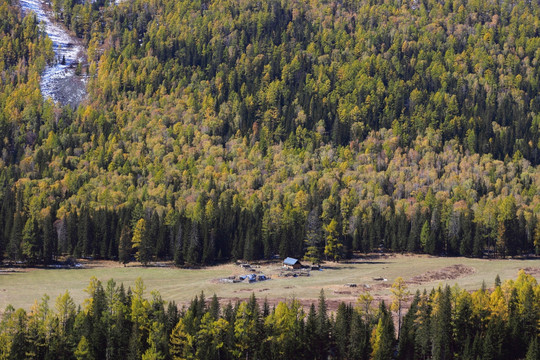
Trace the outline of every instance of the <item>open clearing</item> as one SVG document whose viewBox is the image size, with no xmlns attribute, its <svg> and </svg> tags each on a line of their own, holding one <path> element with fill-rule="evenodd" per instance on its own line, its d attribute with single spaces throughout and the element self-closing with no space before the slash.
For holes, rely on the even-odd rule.
<svg viewBox="0 0 540 360">
<path fill-rule="evenodd" d="M 304 304 L 315 303 L 322 288 L 331 306 L 341 301 L 354 303 L 360 294 L 368 291 L 377 299 L 389 298 L 391 284 L 395 278 L 402 276 L 411 290 L 437 287 L 442 284 L 457 285 L 468 290 L 479 289 L 483 281 L 491 288 L 497 273 L 502 280 L 515 279 L 519 270 L 523 269 L 537 278 L 540 274 L 540 259 L 524 260 L 494 260 L 459 258 L 442 258 L 418 255 L 375 255 L 340 263 L 325 263 L 322 271 L 312 271 L 310 277 L 279 277 L 281 263 L 264 264 L 254 269 L 269 276 L 272 280 L 250 283 L 222 283 L 218 279 L 249 273 L 246 269 L 230 264 L 191 270 L 164 266 L 142 267 L 132 264 L 124 268 L 119 263 L 105 261 L 84 263 L 81 269 L 36 269 L 0 268 L 0 313 L 9 304 L 27 309 L 45 294 L 50 296 L 52 305 L 58 295 L 67 290 L 79 305 L 87 295 L 84 291 L 91 277 L 95 276 L 104 283 L 112 278 L 118 283 L 131 286 L 138 277 L 142 278 L 146 286 L 148 298 L 151 290 L 158 290 L 165 300 L 185 304 L 202 291 L 208 296 L 215 293 L 223 301 L 248 298 L 253 292 L 260 299 L 268 298 L 272 303 L 282 300 L 298 299 Z M 347 285 L 355 284 L 356 288 Z"/>
</svg>

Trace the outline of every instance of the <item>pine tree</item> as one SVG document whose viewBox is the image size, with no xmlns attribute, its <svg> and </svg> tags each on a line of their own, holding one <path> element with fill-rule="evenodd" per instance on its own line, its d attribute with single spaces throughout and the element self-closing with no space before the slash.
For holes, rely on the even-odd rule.
<svg viewBox="0 0 540 360">
<path fill-rule="evenodd" d="M 398 337 L 399 339 L 401 329 L 402 311 L 402 304 L 411 293 L 407 290 L 407 286 L 404 281 L 402 277 L 397 277 L 392 286 L 391 290 L 393 297 L 393 301 L 391 305 L 391 309 L 397 312 L 398 320 Z"/>
<path fill-rule="evenodd" d="M 15 212 L 13 219 L 13 223 L 9 240 L 8 249 L 7 247 L 8 256 L 11 261 L 15 261 L 21 257 L 21 253 L 20 248 L 22 240 L 22 235 L 24 223 L 21 215 L 19 212 Z"/>
<path fill-rule="evenodd" d="M 518 228 L 517 209 L 515 199 L 512 195 L 503 198 L 499 205 L 498 224 L 497 250 L 500 256 L 504 258 L 507 255 L 512 256 L 516 254 L 518 245 Z"/>
<path fill-rule="evenodd" d="M 248 303 L 242 302 L 238 307 L 234 324 L 234 338 L 235 346 L 233 350 L 233 355 L 238 358 L 244 358 L 248 359 L 251 358 L 256 348 L 255 345 L 259 343 L 257 332 L 257 326 L 258 318 L 256 313 L 252 312 Z"/>
<path fill-rule="evenodd" d="M 126 356 L 128 360 L 138 360 L 142 358 L 142 354 L 143 348 L 142 350 L 141 335 L 141 331 L 139 327 L 136 323 L 133 323 L 129 339 L 129 343 Z M 173 359 L 177 359 L 174 356 Z"/>
<path fill-rule="evenodd" d="M 74 354 L 77 360 L 92 360 L 93 358 L 90 353 L 90 349 L 89 344 L 85 336 L 82 336 L 78 344 Z"/>
<path fill-rule="evenodd" d="M 425 253 L 428 253 L 428 244 L 431 230 L 430 229 L 429 222 L 426 220 L 423 225 L 421 230 L 420 237 L 420 243 L 421 247 Z"/>
<path fill-rule="evenodd" d="M 499 274 L 497 274 L 495 279 L 494 286 L 496 287 L 500 287 L 501 285 L 501 280 Z"/>
<path fill-rule="evenodd" d="M 321 228 L 318 208 L 314 208 L 308 215 L 306 223 L 306 237 L 305 242 L 307 247 L 305 252 L 304 259 L 314 264 L 320 263 L 321 258 Z"/>
<path fill-rule="evenodd" d="M 81 251 L 81 255 L 85 257 L 89 257 L 94 255 L 94 245 L 91 226 L 91 222 L 90 211 L 89 207 L 85 205 L 80 210 L 80 214 L 78 220 L 77 228 L 78 234 L 78 242 L 77 246 Z"/>
<path fill-rule="evenodd" d="M 119 260 L 124 266 L 131 261 L 131 250 L 132 249 L 131 234 L 129 227 L 125 224 L 121 232 L 119 243 L 119 250 L 118 248 Z"/>
<path fill-rule="evenodd" d="M 379 308 L 379 319 L 377 325 L 373 330 L 371 338 L 371 342 L 372 352 L 371 356 L 373 360 L 386 360 L 392 358 L 394 351 L 395 335 L 393 321 L 391 315 L 387 310 L 383 300 Z"/>
<path fill-rule="evenodd" d="M 68 252 L 76 257 L 80 257 L 81 253 L 79 245 L 78 234 L 78 217 L 76 211 L 71 211 L 66 217 L 67 238 L 69 243 Z"/>
<path fill-rule="evenodd" d="M 442 227 L 441 220 L 441 211 L 437 205 L 433 209 L 430 223 L 431 233 L 429 239 L 429 241 L 426 246 L 426 253 L 433 255 L 437 255 L 443 248 L 442 244 L 444 243 L 444 233 L 441 228 Z"/>
<path fill-rule="evenodd" d="M 462 214 L 461 213 L 462 233 L 460 245 L 459 252 L 461 256 L 471 256 L 473 249 L 473 224 L 469 216 Z"/>
<path fill-rule="evenodd" d="M 30 265 L 35 264 L 41 259 L 42 253 L 42 247 L 41 238 L 39 235 L 38 221 L 33 217 L 31 217 L 27 220 L 23 229 L 22 236 L 21 251 L 24 258 Z"/>
<path fill-rule="evenodd" d="M 483 239 L 482 233 L 480 225 L 477 225 L 474 234 L 474 236 L 472 254 L 475 257 L 479 257 L 479 258 L 483 256 L 483 252 L 484 248 Z"/>
<path fill-rule="evenodd" d="M 421 231 L 423 227 L 422 216 L 418 208 L 412 216 L 410 231 L 407 243 L 407 252 L 414 252 L 418 250 L 418 243 L 421 236 Z"/>
<path fill-rule="evenodd" d="M 153 211 L 150 219 L 150 223 L 147 227 L 147 235 L 152 252 L 152 255 L 156 256 L 160 253 L 164 252 L 163 247 L 164 249 L 164 239 L 160 239 L 161 232 L 160 230 L 162 227 L 161 220 L 157 212 Z"/>
<path fill-rule="evenodd" d="M 168 352 L 165 339 L 166 337 L 164 331 L 164 324 L 159 322 L 153 322 L 150 330 L 148 338 L 148 342 L 149 346 L 142 356 L 141 360 L 165 360 L 165 352 Z M 165 347 L 163 344 L 165 341 Z"/>
<path fill-rule="evenodd" d="M 533 337 L 530 342 L 526 356 L 525 360 L 538 360 L 540 357 L 540 350 L 538 344 L 538 337 Z"/>
<path fill-rule="evenodd" d="M 168 303 L 167 307 L 166 316 L 166 326 L 165 330 L 167 334 L 171 334 L 174 328 L 178 322 L 180 317 L 180 316 L 177 305 L 174 301 Z"/>
<path fill-rule="evenodd" d="M 214 320 L 217 320 L 219 317 L 220 311 L 220 307 L 218 298 L 216 294 L 214 294 L 210 303 L 208 311 L 210 313 Z"/>
<path fill-rule="evenodd" d="M 148 236 L 146 224 L 145 220 L 141 218 L 137 223 L 133 232 L 132 243 L 132 248 L 136 249 L 136 259 L 142 263 L 145 267 L 149 263 L 152 257 L 152 250 Z"/>
<path fill-rule="evenodd" d="M 317 335 L 317 355 L 319 359 L 326 359 L 328 355 L 329 348 L 330 332 L 330 324 L 327 312 L 328 310 L 325 297 L 324 291 L 325 290 L 321 289 L 318 302 L 317 319 L 317 329 L 316 327 Z"/>
<path fill-rule="evenodd" d="M 178 224 L 176 234 L 174 237 L 174 243 L 172 248 L 174 249 L 174 261 L 175 265 L 179 266 L 184 264 L 183 245 L 183 233 L 182 228 L 181 221 L 178 221 Z"/>
<path fill-rule="evenodd" d="M 326 238 L 326 244 L 324 249 L 324 253 L 327 259 L 334 261 L 338 261 L 341 259 L 342 255 L 343 244 L 339 241 L 337 229 L 338 224 L 336 220 L 332 219 L 329 224 L 325 226 Z"/>
<path fill-rule="evenodd" d="M 191 228 L 189 240 L 189 245 L 186 259 L 189 263 L 194 264 L 199 264 L 201 257 L 201 247 L 199 231 L 199 224 L 195 221 L 191 223 Z"/>
<path fill-rule="evenodd" d="M 421 292 L 417 291 L 407 312 L 403 319 L 402 325 L 398 339 L 398 353 L 397 360 L 415 360 L 415 324 L 418 308 L 418 304 L 420 300 L 420 293 Z"/>
<path fill-rule="evenodd" d="M 474 339 L 476 332 L 475 325 L 475 320 L 473 314 L 473 302 L 471 294 L 465 291 L 461 291 L 457 296 L 455 303 L 454 328 L 459 330 L 455 332 L 454 336 L 455 340 L 455 353 L 465 353 L 465 347 L 468 346 L 467 352 L 472 353 L 472 342 Z"/>
<path fill-rule="evenodd" d="M 352 307 L 346 305 L 342 301 L 338 307 L 334 326 L 333 335 L 333 339 L 336 345 L 336 356 L 339 358 L 348 358 L 349 343 L 350 337 L 350 330 L 353 310 Z"/>
<path fill-rule="evenodd" d="M 53 259 L 53 257 L 56 253 L 56 249 L 55 232 L 53 227 L 52 218 L 50 214 L 46 214 L 41 223 L 41 229 L 43 240 L 43 251 L 42 249 L 43 256 L 43 260 L 45 264 L 49 264 Z"/>
<path fill-rule="evenodd" d="M 433 359 L 438 360 L 445 360 L 450 359 L 453 353 L 451 307 L 450 293 L 451 291 L 449 286 L 446 286 L 444 290 L 439 289 L 435 296 L 434 302 L 435 304 L 433 312 L 433 329 L 432 327 L 433 335 Z"/>
<path fill-rule="evenodd" d="M 318 353 L 318 343 L 317 320 L 317 313 L 313 302 L 310 307 L 306 321 L 305 329 L 306 349 L 306 358 L 315 359 Z"/>
<path fill-rule="evenodd" d="M 534 241 L 535 253 L 538 255 L 540 255 L 540 220 L 537 220 L 536 222 L 536 226 L 534 232 Z"/>
<path fill-rule="evenodd" d="M 349 358 L 353 359 L 364 360 L 368 360 L 371 353 L 370 344 L 370 338 L 369 325 L 362 320 L 362 317 L 358 311 L 354 311 L 352 315 L 350 331 L 349 350 L 348 348 Z"/>
<path fill-rule="evenodd" d="M 425 289 L 424 292 L 420 297 L 418 308 L 418 315 L 416 321 L 415 348 L 415 358 L 426 359 L 431 357 L 432 340 L 431 335 L 432 322 L 431 315 L 431 305 Z"/>
</svg>

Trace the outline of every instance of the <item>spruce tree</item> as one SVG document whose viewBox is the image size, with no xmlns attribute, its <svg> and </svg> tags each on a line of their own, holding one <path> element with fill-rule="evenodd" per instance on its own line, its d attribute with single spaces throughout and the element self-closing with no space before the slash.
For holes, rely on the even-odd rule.
<svg viewBox="0 0 540 360">
<path fill-rule="evenodd" d="M 56 252 L 56 235 L 53 227 L 52 218 L 50 214 L 46 214 L 41 223 L 41 229 L 43 241 L 43 248 L 42 252 L 43 256 L 43 263 L 47 264 L 51 263 Z"/>
<path fill-rule="evenodd" d="M 335 261 L 339 261 L 342 257 L 343 245 L 340 241 L 337 229 L 338 224 L 336 220 L 332 219 L 329 224 L 324 227 L 326 234 L 326 242 L 324 250 L 325 255 L 327 260 Z"/>
<path fill-rule="evenodd" d="M 526 356 L 525 360 L 536 360 L 540 359 L 540 350 L 538 344 L 538 337 L 533 337 L 530 342 Z"/>
<path fill-rule="evenodd" d="M 335 321 L 333 332 L 333 340 L 336 346 L 336 356 L 339 358 L 348 358 L 348 354 L 350 335 L 351 320 L 352 316 L 353 309 L 349 306 L 342 302 L 341 302 L 338 308 Z"/>
<path fill-rule="evenodd" d="M 317 314 L 314 303 L 312 303 L 309 310 L 306 321 L 305 330 L 306 352 L 306 358 L 315 359 L 317 355 L 318 351 L 318 346 L 317 348 L 318 343 L 317 320 Z"/>
<path fill-rule="evenodd" d="M 119 243 L 119 247 L 118 252 L 119 256 L 119 260 L 124 266 L 131 261 L 131 249 L 132 251 L 131 233 L 128 225 L 124 225 L 121 232 Z"/>
<path fill-rule="evenodd" d="M 473 245 L 472 256 L 480 258 L 483 256 L 484 245 L 484 241 L 482 233 L 482 228 L 480 224 L 475 227 Z"/>
<path fill-rule="evenodd" d="M 152 252 L 151 242 L 148 235 L 146 221 L 141 218 L 137 223 L 133 232 L 132 243 L 132 248 L 136 249 L 136 256 L 137 260 L 141 262 L 145 266 L 149 263 L 152 258 Z"/>
<path fill-rule="evenodd" d="M 330 335 L 330 324 L 327 313 L 328 311 L 324 291 L 325 290 L 321 289 L 318 302 L 317 319 L 317 346 L 318 344 L 317 358 L 326 359 L 328 355 Z"/>
<path fill-rule="evenodd" d="M 372 353 L 371 356 L 373 360 L 386 360 L 392 358 L 395 350 L 395 332 L 392 317 L 385 305 L 384 301 L 382 301 L 379 308 L 379 317 L 378 322 L 372 333 L 371 340 Z"/>
<path fill-rule="evenodd" d="M 369 359 L 371 353 L 370 344 L 370 339 L 369 324 L 368 324 L 362 320 L 362 317 L 358 311 L 353 311 L 351 320 L 350 333 L 350 337 L 348 353 L 351 359 L 365 360 Z"/>
<path fill-rule="evenodd" d="M 406 314 L 403 319 L 399 337 L 398 338 L 398 360 L 415 360 L 415 325 L 417 314 L 418 308 L 418 304 L 420 300 L 420 293 L 421 292 L 417 291 L 411 304 Z"/>
<path fill-rule="evenodd" d="M 306 251 L 304 257 L 305 260 L 317 265 L 321 260 L 321 227 L 318 208 L 314 208 L 308 215 L 306 222 L 306 237 L 305 241 L 306 247 Z"/>
<path fill-rule="evenodd" d="M 426 291 L 425 289 L 422 295 L 421 295 L 418 307 L 418 315 L 416 321 L 415 346 L 415 358 L 426 359 L 431 357 L 431 350 L 432 346 L 431 331 L 432 324 L 431 313 L 431 305 Z"/>
<path fill-rule="evenodd" d="M 423 225 L 420 234 L 420 245 L 422 249 L 425 253 L 428 253 L 428 248 L 431 229 L 430 230 L 429 222 L 426 220 Z"/>
<path fill-rule="evenodd" d="M 453 353 L 452 330 L 451 305 L 450 293 L 451 291 L 449 286 L 446 286 L 444 290 L 439 289 L 436 294 L 436 299 L 434 309 L 432 335 L 433 339 L 433 359 L 438 360 L 445 360 L 450 359 Z"/>
<path fill-rule="evenodd" d="M 468 215 L 462 214 L 461 213 L 462 233 L 460 245 L 459 252 L 461 256 L 471 256 L 473 251 L 473 225 L 472 221 Z"/>
<path fill-rule="evenodd" d="M 174 252 L 173 256 L 175 265 L 179 266 L 184 264 L 183 243 L 183 230 L 182 225 L 180 220 L 178 220 L 178 223 L 176 233 L 173 238 L 173 244 L 172 248 Z"/>
<path fill-rule="evenodd" d="M 187 262 L 191 264 L 199 264 L 201 257 L 202 253 L 199 229 L 199 225 L 197 222 L 193 221 L 191 224 L 190 234 L 189 239 L 188 250 L 186 258 Z"/>
<path fill-rule="evenodd" d="M 13 223 L 10 236 L 7 250 L 9 259 L 12 261 L 18 260 L 21 256 L 21 252 L 20 247 L 22 239 L 22 233 L 24 225 L 24 220 L 19 212 L 15 212 L 13 219 Z"/>
<path fill-rule="evenodd" d="M 36 219 L 32 216 L 27 220 L 23 229 L 22 236 L 21 250 L 23 257 L 30 265 L 34 265 L 41 259 L 42 253 L 42 248 L 41 237 L 39 233 L 38 223 Z"/>
<path fill-rule="evenodd" d="M 94 358 L 91 356 L 88 342 L 85 336 L 82 336 L 78 344 L 74 354 L 77 360 L 90 360 Z"/>
</svg>

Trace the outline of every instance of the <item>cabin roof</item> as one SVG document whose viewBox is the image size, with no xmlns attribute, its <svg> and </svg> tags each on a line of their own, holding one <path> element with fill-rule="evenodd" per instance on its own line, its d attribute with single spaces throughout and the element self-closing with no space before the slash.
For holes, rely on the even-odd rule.
<svg viewBox="0 0 540 360">
<path fill-rule="evenodd" d="M 286 265 L 291 265 L 291 266 L 296 264 L 299 263 L 299 260 L 294 258 L 288 257 L 282 262 Z"/>
</svg>

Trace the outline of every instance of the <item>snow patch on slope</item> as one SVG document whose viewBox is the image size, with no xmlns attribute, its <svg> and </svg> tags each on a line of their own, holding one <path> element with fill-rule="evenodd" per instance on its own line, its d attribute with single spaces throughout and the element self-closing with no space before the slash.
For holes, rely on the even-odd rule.
<svg viewBox="0 0 540 360">
<path fill-rule="evenodd" d="M 46 33 L 52 41 L 55 54 L 55 62 L 45 68 L 41 78 L 41 90 L 44 98 L 51 98 L 55 101 L 64 105 L 69 104 L 75 107 L 86 95 L 86 80 L 81 76 L 75 75 L 75 69 L 78 63 L 83 63 L 86 61 L 85 56 L 85 49 L 80 43 L 79 39 L 70 35 L 64 27 L 60 24 L 53 22 L 53 14 L 46 10 L 45 4 L 39 0 L 20 0 L 21 6 L 25 14 L 35 13 L 37 18 L 38 22 L 44 23 Z"/>
</svg>

